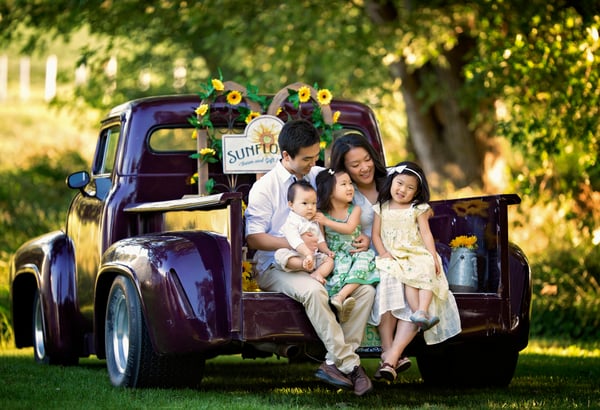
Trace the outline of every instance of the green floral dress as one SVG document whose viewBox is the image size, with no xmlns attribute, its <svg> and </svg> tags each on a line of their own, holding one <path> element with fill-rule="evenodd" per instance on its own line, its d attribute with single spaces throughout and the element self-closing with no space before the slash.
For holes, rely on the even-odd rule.
<svg viewBox="0 0 600 410">
<path fill-rule="evenodd" d="M 329 249 L 335 253 L 334 264 L 334 269 L 327 279 L 326 287 L 331 297 L 336 294 L 347 284 L 353 283 L 364 284 L 376 284 L 379 280 L 379 276 L 375 268 L 375 252 L 371 249 L 361 252 L 351 254 L 350 250 L 354 249 L 352 245 L 353 240 L 361 234 L 361 228 L 359 224 L 352 234 L 341 234 L 327 227 L 324 226 L 325 236 Z M 351 205 L 345 220 L 340 220 L 332 217 L 328 214 L 324 213 L 326 217 L 334 221 L 346 223 L 355 205 Z"/>
</svg>

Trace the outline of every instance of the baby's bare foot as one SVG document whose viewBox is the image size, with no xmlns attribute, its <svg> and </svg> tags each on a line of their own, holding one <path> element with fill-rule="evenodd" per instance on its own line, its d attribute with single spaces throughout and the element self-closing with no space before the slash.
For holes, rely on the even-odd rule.
<svg viewBox="0 0 600 410">
<path fill-rule="evenodd" d="M 314 266 L 313 260 L 310 258 L 304 258 L 302 265 L 303 269 L 309 272 L 313 271 L 314 267 L 313 264 Z"/>
</svg>

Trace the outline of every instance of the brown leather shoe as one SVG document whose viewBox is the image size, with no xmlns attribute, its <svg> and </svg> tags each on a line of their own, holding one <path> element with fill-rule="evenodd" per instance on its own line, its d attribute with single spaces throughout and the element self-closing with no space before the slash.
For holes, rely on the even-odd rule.
<svg viewBox="0 0 600 410">
<path fill-rule="evenodd" d="M 352 389 L 354 384 L 349 378 L 345 375 L 334 365 L 329 365 L 323 362 L 317 370 L 315 374 L 316 377 L 325 382 L 336 387 L 346 389 Z"/>
<path fill-rule="evenodd" d="M 351 380 L 354 387 L 354 392 L 357 396 L 361 396 L 372 391 L 373 387 L 372 383 L 362 366 L 355 366 L 352 372 L 348 374 L 348 378 Z"/>
</svg>

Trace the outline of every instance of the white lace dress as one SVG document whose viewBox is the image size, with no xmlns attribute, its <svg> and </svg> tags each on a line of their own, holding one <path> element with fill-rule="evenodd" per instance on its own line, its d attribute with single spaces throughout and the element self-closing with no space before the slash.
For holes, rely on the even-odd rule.
<svg viewBox="0 0 600 410">
<path fill-rule="evenodd" d="M 393 259 L 376 257 L 376 263 L 380 277 L 380 282 L 370 323 L 378 324 L 383 313 L 390 311 L 397 319 L 407 320 L 407 306 L 404 299 L 403 290 L 403 284 L 417 288 L 431 290 L 434 296 L 429 308 L 429 316 L 439 316 L 441 322 L 424 333 L 426 343 L 431 344 L 438 343 L 458 334 L 461 330 L 459 313 L 453 294 L 450 292 L 445 274 L 436 275 L 434 261 L 430 253 L 425 247 L 418 229 L 417 217 L 431 208 L 428 204 L 423 204 L 406 209 L 389 209 L 388 203 L 384 203 L 381 207 L 377 204 L 373 206 L 374 212 L 381 216 L 381 238 L 386 249 L 393 255 Z"/>
</svg>

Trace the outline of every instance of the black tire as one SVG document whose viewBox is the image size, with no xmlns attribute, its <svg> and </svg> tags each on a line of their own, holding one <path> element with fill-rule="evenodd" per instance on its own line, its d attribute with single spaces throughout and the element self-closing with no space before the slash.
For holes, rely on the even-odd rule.
<svg viewBox="0 0 600 410">
<path fill-rule="evenodd" d="M 106 362 L 110 380 L 113 385 L 119 387 L 199 387 L 204 367 L 204 358 L 199 355 L 159 355 L 154 352 L 147 329 L 146 323 L 142 313 L 139 297 L 131 280 L 123 276 L 117 276 L 112 284 L 108 299 L 105 323 Z"/>
<path fill-rule="evenodd" d="M 505 387 L 509 385 L 514 375 L 518 359 L 518 351 L 507 343 L 489 343 L 433 347 L 427 347 L 421 354 L 417 355 L 417 361 L 421 376 L 427 385 L 443 387 Z"/>
<path fill-rule="evenodd" d="M 33 300 L 32 319 L 32 338 L 34 355 L 34 359 L 38 364 L 61 365 L 68 366 L 77 365 L 79 359 L 77 355 L 73 354 L 65 354 L 61 355 L 48 353 L 47 336 L 46 321 L 43 310 L 39 289 L 36 289 Z"/>
</svg>

